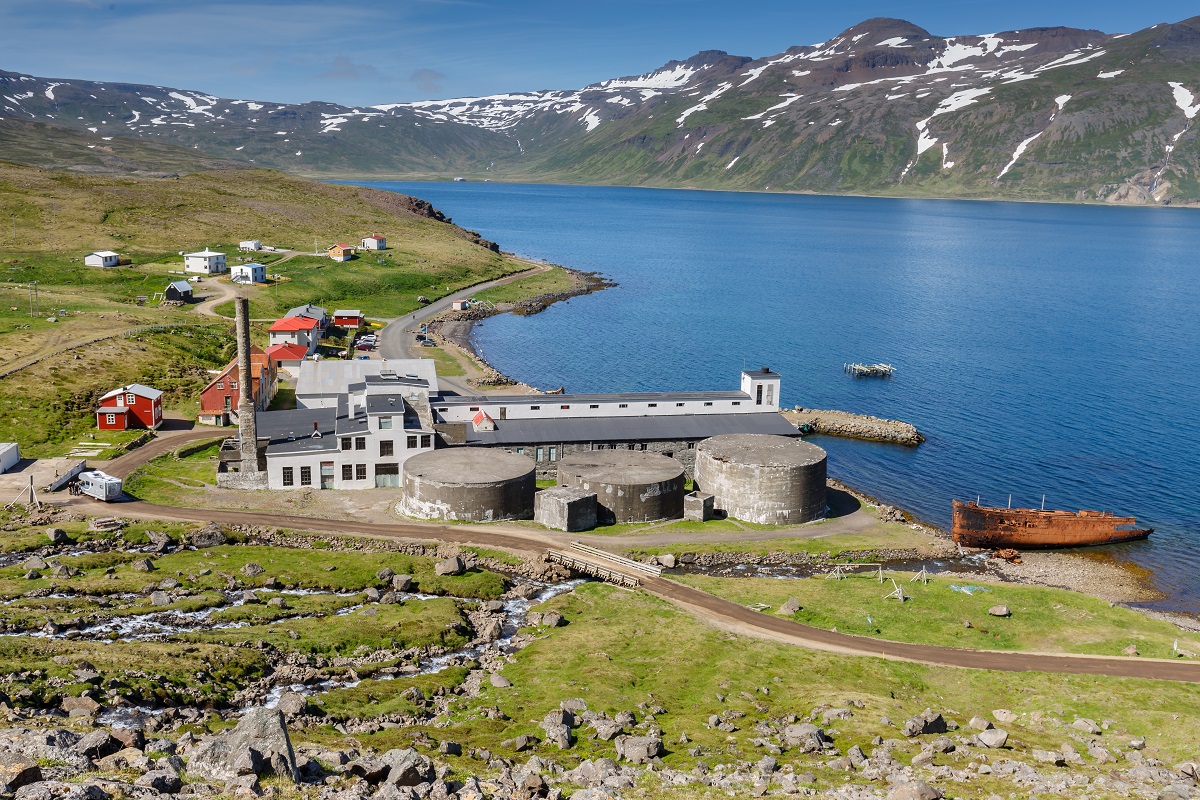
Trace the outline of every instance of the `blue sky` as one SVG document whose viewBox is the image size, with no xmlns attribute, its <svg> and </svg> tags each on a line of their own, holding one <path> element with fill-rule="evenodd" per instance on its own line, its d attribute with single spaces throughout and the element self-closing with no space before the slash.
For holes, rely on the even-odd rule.
<svg viewBox="0 0 1200 800">
<path fill-rule="evenodd" d="M 902 0 L 811 4 L 794 0 L 613 0 L 583 3 L 573 0 L 347 0 L 331 2 L 279 0 L 0 0 L 0 69 L 42 76 L 153 84 L 200 90 L 226 97 L 291 102 L 326 100 L 353 105 L 581 86 L 604 79 L 641 73 L 708 48 L 756 58 L 777 53 L 791 46 L 822 41 L 871 16 L 899 16 L 940 35 L 983 33 L 1026 27 L 1064 25 L 1122 33 L 1187 18 L 1200 11 L 1194 2 L 1118 3 L 1113 0 L 1007 0 Z"/>
</svg>

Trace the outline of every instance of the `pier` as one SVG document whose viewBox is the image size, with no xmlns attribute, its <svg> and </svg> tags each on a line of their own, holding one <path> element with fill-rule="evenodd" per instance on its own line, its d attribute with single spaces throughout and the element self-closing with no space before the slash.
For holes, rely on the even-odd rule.
<svg viewBox="0 0 1200 800">
<path fill-rule="evenodd" d="M 804 433 L 812 433 L 914 446 L 926 441 L 915 426 L 909 423 L 841 411 L 810 409 L 797 406 L 792 410 L 782 410 L 783 415 Z"/>
<path fill-rule="evenodd" d="M 868 364 L 856 363 L 844 364 L 844 372 L 851 375 L 856 378 L 869 377 L 892 377 L 895 369 L 892 365 L 883 363 Z"/>
</svg>

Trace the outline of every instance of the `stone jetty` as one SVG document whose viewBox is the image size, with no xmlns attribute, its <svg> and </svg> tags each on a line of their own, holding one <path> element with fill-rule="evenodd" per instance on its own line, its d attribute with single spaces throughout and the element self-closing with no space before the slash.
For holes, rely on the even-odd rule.
<svg viewBox="0 0 1200 800">
<path fill-rule="evenodd" d="M 807 427 L 808 432 L 821 434 L 915 446 L 926 440 L 912 424 L 842 411 L 809 409 L 797 406 L 792 410 L 782 412 L 789 421 L 801 428 Z"/>
</svg>

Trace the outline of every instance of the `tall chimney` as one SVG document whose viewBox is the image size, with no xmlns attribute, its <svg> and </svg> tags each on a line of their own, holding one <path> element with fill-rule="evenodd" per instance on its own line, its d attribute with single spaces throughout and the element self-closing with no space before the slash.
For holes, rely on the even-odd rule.
<svg viewBox="0 0 1200 800">
<path fill-rule="evenodd" d="M 250 322 L 247 297 L 235 297 L 235 322 L 238 358 L 239 390 L 238 417 L 241 461 L 239 473 L 259 473 L 257 447 L 256 406 L 253 400 L 250 346 Z"/>
</svg>

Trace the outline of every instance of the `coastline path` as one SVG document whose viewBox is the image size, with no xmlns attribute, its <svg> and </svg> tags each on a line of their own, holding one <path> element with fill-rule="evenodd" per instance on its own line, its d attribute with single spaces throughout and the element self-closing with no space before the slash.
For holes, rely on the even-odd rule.
<svg viewBox="0 0 1200 800">
<path fill-rule="evenodd" d="M 519 256 L 507 255 L 510 260 L 529 264 L 531 268 L 496 279 L 472 286 L 447 295 L 405 316 L 388 319 L 380 334 L 378 353 L 387 360 L 422 358 L 421 349 L 415 342 L 415 335 L 421 324 L 448 310 L 454 301 L 466 299 L 481 291 L 506 284 L 551 269 L 555 265 L 533 261 Z M 448 389 L 460 395 L 473 395 L 484 394 L 482 390 L 466 385 L 465 378 L 439 376 L 438 381 L 443 391 Z"/>
</svg>

